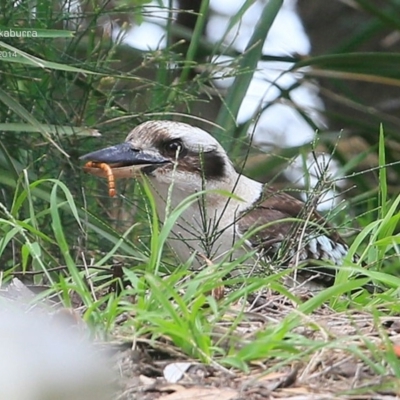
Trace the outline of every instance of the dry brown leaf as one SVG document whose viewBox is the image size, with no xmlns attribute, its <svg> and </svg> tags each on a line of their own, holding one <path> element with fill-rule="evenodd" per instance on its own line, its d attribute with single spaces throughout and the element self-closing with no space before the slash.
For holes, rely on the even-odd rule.
<svg viewBox="0 0 400 400">
<path fill-rule="evenodd" d="M 144 375 L 140 375 L 139 378 L 142 384 L 147 385 L 154 385 L 156 383 L 156 379 L 148 377 Z"/>
<path fill-rule="evenodd" d="M 272 380 L 279 379 L 283 378 L 289 374 L 286 372 L 274 372 L 267 375 L 263 376 L 256 380 L 261 381 Z"/>
<path fill-rule="evenodd" d="M 193 387 L 188 389 L 177 392 L 160 397 L 159 400 L 189 400 L 187 399 L 196 400 L 216 400 L 214 399 L 223 400 L 230 400 L 238 397 L 239 393 L 235 390 L 228 388 L 209 388 L 197 387 Z"/>
<path fill-rule="evenodd" d="M 157 388 L 160 392 L 178 392 L 182 391 L 187 390 L 186 387 L 183 386 L 178 384 L 167 384 Z"/>
</svg>

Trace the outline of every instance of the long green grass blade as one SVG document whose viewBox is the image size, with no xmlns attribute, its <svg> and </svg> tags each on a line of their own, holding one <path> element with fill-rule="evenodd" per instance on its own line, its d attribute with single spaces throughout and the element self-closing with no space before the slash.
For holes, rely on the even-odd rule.
<svg viewBox="0 0 400 400">
<path fill-rule="evenodd" d="M 216 120 L 216 124 L 224 129 L 223 136 L 220 129 L 214 129 L 213 134 L 225 145 L 226 139 L 233 134 L 236 128 L 236 118 L 244 97 L 245 96 L 262 53 L 262 48 L 273 22 L 283 3 L 283 0 L 270 0 L 265 6 L 263 11 L 256 25 L 252 36 L 250 39 L 245 51 L 238 64 L 238 69 L 239 73 L 236 77 L 225 98 L 220 111 Z"/>
</svg>

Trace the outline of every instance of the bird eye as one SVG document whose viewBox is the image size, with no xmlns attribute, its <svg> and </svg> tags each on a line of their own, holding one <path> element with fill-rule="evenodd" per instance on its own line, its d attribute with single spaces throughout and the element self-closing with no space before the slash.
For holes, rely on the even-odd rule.
<svg viewBox="0 0 400 400">
<path fill-rule="evenodd" d="M 169 154 L 175 156 L 177 152 L 181 155 L 182 155 L 183 145 L 181 140 L 177 139 L 169 141 L 165 145 L 165 149 L 168 153 Z"/>
</svg>

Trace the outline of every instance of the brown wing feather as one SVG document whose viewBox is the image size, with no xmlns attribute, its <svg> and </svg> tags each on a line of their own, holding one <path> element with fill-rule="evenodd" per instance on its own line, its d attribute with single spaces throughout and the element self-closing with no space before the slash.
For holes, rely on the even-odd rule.
<svg viewBox="0 0 400 400">
<path fill-rule="evenodd" d="M 281 261 L 280 266 L 291 265 L 297 255 L 297 260 L 305 261 L 298 273 L 308 279 L 312 277 L 314 281 L 326 285 L 332 285 L 335 280 L 335 270 L 316 262 L 312 260 L 330 260 L 340 266 L 340 260 L 347 254 L 348 246 L 341 237 L 325 219 L 316 211 L 307 209 L 306 205 L 301 201 L 284 192 L 279 192 L 270 187 L 265 187 L 259 201 L 255 206 L 243 213 L 237 224 L 238 232 L 243 236 L 250 230 L 260 227 L 260 230 L 249 239 L 253 247 L 259 248 L 261 253 L 271 259 L 281 250 L 289 252 L 285 260 L 281 251 L 276 261 Z M 372 283 L 368 283 L 363 287 L 370 292 L 382 292 L 381 288 Z M 272 223 L 287 218 L 298 218 L 300 222 L 282 222 Z M 327 244 L 333 248 L 330 252 L 326 250 Z M 301 239 L 299 231 L 305 233 Z M 303 242 L 301 247 L 299 244 L 300 238 Z M 306 222 L 311 220 L 312 224 Z M 358 257 L 355 255 L 355 262 Z M 366 277 L 362 275 L 358 277 Z"/>
<path fill-rule="evenodd" d="M 301 261 L 308 260 L 330 260 L 336 263 L 341 263 L 337 256 L 346 252 L 348 247 L 340 236 L 319 213 L 313 210 L 309 211 L 303 202 L 286 193 L 276 191 L 268 186 L 264 191 L 258 203 L 243 214 L 238 222 L 238 230 L 242 235 L 256 228 L 261 228 L 249 240 L 253 246 L 261 249 L 266 256 L 274 257 L 280 249 L 280 254 L 287 252 L 284 258 L 288 263 L 297 253 L 297 259 Z M 289 218 L 298 220 L 296 221 L 281 221 Z M 332 245 L 332 252 L 327 251 Z"/>
</svg>

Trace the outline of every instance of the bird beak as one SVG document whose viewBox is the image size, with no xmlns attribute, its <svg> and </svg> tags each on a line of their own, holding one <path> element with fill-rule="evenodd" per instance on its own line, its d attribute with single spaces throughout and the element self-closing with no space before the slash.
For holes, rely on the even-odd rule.
<svg viewBox="0 0 400 400">
<path fill-rule="evenodd" d="M 141 150 L 133 148 L 130 142 L 124 142 L 124 143 L 109 147 L 89 153 L 81 157 L 80 160 L 87 161 L 87 164 L 83 167 L 84 171 L 93 175 L 105 177 L 106 175 L 103 169 L 97 168 L 99 167 L 90 166 L 90 162 L 97 163 L 103 163 L 108 164 L 112 171 L 115 178 L 119 178 L 134 177 L 140 175 L 140 171 L 145 167 L 151 167 L 155 168 L 171 161 L 161 156 L 157 151 L 149 149 L 147 150 Z"/>
</svg>

